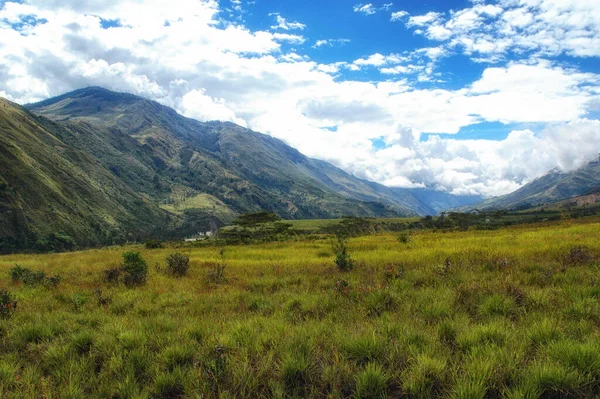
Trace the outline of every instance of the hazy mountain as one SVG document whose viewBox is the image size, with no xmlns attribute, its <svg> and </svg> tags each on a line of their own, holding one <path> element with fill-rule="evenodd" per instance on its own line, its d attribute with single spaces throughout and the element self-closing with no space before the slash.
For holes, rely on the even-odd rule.
<svg viewBox="0 0 600 399">
<path fill-rule="evenodd" d="M 569 172 L 563 172 L 558 169 L 555 169 L 529 183 L 512 193 L 503 196 L 492 198 L 477 204 L 458 208 L 458 210 L 466 211 L 476 209 L 485 211 L 489 210 L 510 209 L 515 210 L 526 209 L 563 200 L 588 194 L 589 193 L 600 187 L 600 161 L 594 161 L 584 166 L 577 170 Z"/>
</svg>

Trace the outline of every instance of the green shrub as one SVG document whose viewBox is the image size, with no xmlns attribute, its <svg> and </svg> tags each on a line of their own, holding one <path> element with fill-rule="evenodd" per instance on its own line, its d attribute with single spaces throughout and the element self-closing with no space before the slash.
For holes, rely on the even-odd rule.
<svg viewBox="0 0 600 399">
<path fill-rule="evenodd" d="M 60 275 L 56 275 L 52 277 L 46 276 L 45 272 L 41 271 L 33 271 L 29 269 L 16 265 L 10 270 L 11 279 L 15 282 L 21 281 L 24 284 L 30 286 L 37 286 L 41 285 L 50 288 L 56 288 L 61 280 Z"/>
<path fill-rule="evenodd" d="M 7 290 L 0 289 L 0 319 L 5 319 L 10 318 L 13 314 L 17 306 L 17 302 Z"/>
<path fill-rule="evenodd" d="M 189 256 L 178 253 L 171 253 L 166 259 L 167 264 L 166 269 L 167 273 L 171 274 L 171 275 L 179 277 L 187 275 L 189 268 L 189 260 L 190 262 Z"/>
<path fill-rule="evenodd" d="M 221 248 L 219 251 L 220 259 L 221 257 L 221 262 L 213 265 L 207 274 L 206 280 L 210 283 L 217 284 L 225 283 L 227 280 L 225 276 L 225 270 L 226 266 L 225 259 L 225 249 Z"/>
<path fill-rule="evenodd" d="M 147 240 L 145 243 L 145 248 L 148 249 L 158 249 L 163 248 L 163 245 L 161 241 L 152 239 L 151 240 Z"/>
<path fill-rule="evenodd" d="M 335 259 L 334 261 L 338 269 L 345 272 L 351 271 L 354 267 L 354 262 L 349 254 L 345 241 L 344 237 L 337 235 L 337 242 L 333 242 L 333 250 L 335 254 Z"/>
<path fill-rule="evenodd" d="M 13 282 L 17 282 L 22 281 L 23 277 L 30 271 L 28 269 L 20 266 L 21 265 L 16 264 L 13 268 L 10 269 L 10 275 Z"/>
<path fill-rule="evenodd" d="M 148 267 L 145 260 L 141 257 L 140 253 L 131 251 L 123 254 L 123 258 L 124 260 L 121 268 L 123 272 L 123 283 L 128 287 L 143 285 L 146 283 L 148 272 Z"/>
<path fill-rule="evenodd" d="M 402 232 L 397 238 L 398 242 L 405 244 L 407 244 L 411 241 L 411 237 L 410 232 Z"/>
</svg>

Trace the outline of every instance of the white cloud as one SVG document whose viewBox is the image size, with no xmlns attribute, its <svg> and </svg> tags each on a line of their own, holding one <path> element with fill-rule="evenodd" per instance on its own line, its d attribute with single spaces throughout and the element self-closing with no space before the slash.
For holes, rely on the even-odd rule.
<svg viewBox="0 0 600 399">
<path fill-rule="evenodd" d="M 278 13 L 272 13 L 271 15 L 275 17 L 276 21 L 276 25 L 271 26 L 271 29 L 296 30 L 303 30 L 307 27 L 305 24 L 295 21 L 289 21 Z"/>
<path fill-rule="evenodd" d="M 412 16 L 408 19 L 407 26 L 411 27 L 415 26 L 418 27 L 422 27 L 440 21 L 443 15 L 442 13 L 434 12 L 429 12 L 425 14 L 417 16 Z"/>
<path fill-rule="evenodd" d="M 405 11 L 396 11 L 398 12 L 393 12 L 391 15 L 391 21 L 396 21 L 401 19 L 409 15 L 409 13 Z"/>
<path fill-rule="evenodd" d="M 376 13 L 377 9 L 371 3 L 365 4 L 360 4 L 354 5 L 353 10 L 355 12 L 362 13 L 366 15 L 371 15 Z"/>
<path fill-rule="evenodd" d="M 306 40 L 303 36 L 291 34 L 283 33 L 275 33 L 271 36 L 276 40 L 283 41 L 291 43 L 300 44 L 304 43 Z"/>
<path fill-rule="evenodd" d="M 236 117 L 234 112 L 226 106 L 226 102 L 223 98 L 215 99 L 206 95 L 204 89 L 195 89 L 190 91 L 181 98 L 180 109 L 187 115 L 195 119 L 202 121 L 218 120 L 223 121 L 229 121 L 245 127 L 247 126 L 244 120 Z"/>
<path fill-rule="evenodd" d="M 479 62 L 489 60 L 495 63 L 500 56 L 510 52 L 518 53 L 531 52 L 539 56 L 554 56 L 565 54 L 575 57 L 585 57 L 600 56 L 600 9 L 594 0 L 500 0 L 495 4 L 486 4 L 476 1 L 472 7 L 450 12 L 446 19 L 441 13 L 432 12 L 408 18 L 406 26 L 415 29 L 415 33 L 423 35 L 432 40 L 447 41 L 449 46 L 460 48 L 468 55 L 478 54 L 474 57 Z M 404 18 L 408 14 L 399 14 L 394 20 Z"/>
<path fill-rule="evenodd" d="M 337 38 L 339 39 L 323 39 L 317 40 L 313 46 L 313 48 L 326 47 L 324 46 L 331 47 L 332 47 L 336 45 L 344 45 L 351 42 L 350 41 L 349 39 Z"/>
</svg>

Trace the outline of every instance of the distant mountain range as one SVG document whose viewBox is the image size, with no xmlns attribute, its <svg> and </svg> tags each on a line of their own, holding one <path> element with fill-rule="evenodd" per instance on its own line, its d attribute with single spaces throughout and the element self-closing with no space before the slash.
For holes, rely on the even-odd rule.
<svg viewBox="0 0 600 399">
<path fill-rule="evenodd" d="M 433 215 L 447 209 L 481 201 L 479 196 L 456 196 L 429 189 L 407 189 L 391 188 L 355 177 L 326 162 L 309 158 L 277 139 L 227 122 L 201 122 L 181 116 L 172 109 L 138 96 L 89 87 L 23 107 L 0 99 L 0 223 L 0 244 L 7 246 L 25 246 L 57 232 L 73 237 L 80 246 L 155 236 L 178 237 L 230 222 L 237 214 L 265 210 L 275 212 L 284 219 L 333 218 L 345 215 L 364 216 L 390 216 Z"/>
<path fill-rule="evenodd" d="M 476 210 L 482 211 L 505 210 L 522 210 L 559 202 L 568 199 L 587 195 L 600 189 L 600 160 L 589 163 L 574 171 L 564 172 L 558 169 L 553 170 L 529 183 L 512 193 L 502 196 L 488 199 L 482 202 L 454 209 L 462 212 Z"/>
</svg>

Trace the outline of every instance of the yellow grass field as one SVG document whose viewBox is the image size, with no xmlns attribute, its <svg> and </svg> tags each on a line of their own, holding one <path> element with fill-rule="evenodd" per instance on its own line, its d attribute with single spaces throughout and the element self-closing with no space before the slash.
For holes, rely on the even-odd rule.
<svg viewBox="0 0 600 399">
<path fill-rule="evenodd" d="M 600 394 L 600 220 L 594 219 L 520 226 L 491 231 L 445 232 L 422 231 L 414 233 L 408 243 L 399 242 L 396 234 L 379 234 L 349 239 L 346 246 L 356 266 L 348 273 L 336 269 L 331 239 L 305 240 L 225 247 L 223 260 L 217 247 L 168 248 L 148 250 L 141 246 L 118 247 L 48 255 L 10 255 L 0 257 L 0 287 L 9 291 L 18 304 L 11 318 L 0 319 L 0 398 L 238 398 L 274 398 L 295 397 L 328 398 L 433 397 L 484 398 L 593 397 Z M 126 251 L 139 251 L 149 266 L 148 283 L 135 289 L 103 282 L 104 269 L 121 264 Z M 16 265 L 50 275 L 59 274 L 62 279 L 56 288 L 26 285 L 11 280 L 10 271 Z M 172 251 L 188 254 L 191 266 L 187 276 L 176 278 L 159 271 Z M 226 282 L 212 283 L 206 276 L 224 260 Z"/>
</svg>

